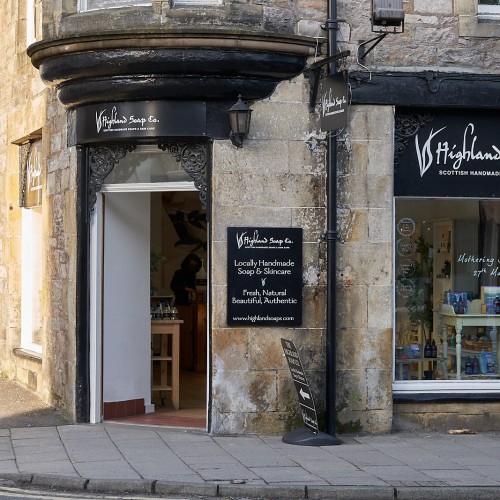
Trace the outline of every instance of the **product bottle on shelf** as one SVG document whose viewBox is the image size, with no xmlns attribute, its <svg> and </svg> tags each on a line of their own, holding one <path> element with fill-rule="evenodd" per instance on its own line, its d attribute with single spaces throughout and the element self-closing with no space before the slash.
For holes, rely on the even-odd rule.
<svg viewBox="0 0 500 500">
<path fill-rule="evenodd" d="M 473 373 L 473 364 L 470 358 L 468 356 L 465 365 L 465 374 L 468 375 L 472 375 Z"/>
<path fill-rule="evenodd" d="M 500 300 L 499 296 L 496 296 L 494 300 L 494 306 L 495 314 L 500 314 Z"/>
<path fill-rule="evenodd" d="M 433 341 L 432 339 L 431 348 L 431 357 L 433 358 L 437 358 L 437 346 L 434 339 Z"/>
<path fill-rule="evenodd" d="M 427 340 L 426 343 L 424 350 L 424 358 L 431 358 L 432 356 L 432 350 L 430 340 Z"/>
<path fill-rule="evenodd" d="M 474 356 L 472 363 L 473 367 L 473 374 L 478 374 L 480 373 L 480 369 L 479 358 L 478 360 L 477 356 Z"/>
</svg>

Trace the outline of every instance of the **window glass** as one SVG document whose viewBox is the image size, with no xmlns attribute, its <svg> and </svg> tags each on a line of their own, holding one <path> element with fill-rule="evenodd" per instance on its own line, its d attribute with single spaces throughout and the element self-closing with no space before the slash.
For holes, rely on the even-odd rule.
<svg viewBox="0 0 500 500">
<path fill-rule="evenodd" d="M 425 380 L 459 380 L 478 381 L 498 378 L 499 356 L 497 330 L 500 326 L 500 200 L 396 198 L 395 245 L 395 302 L 396 308 L 395 377 L 396 381 Z"/>
<path fill-rule="evenodd" d="M 141 183 L 174 182 L 189 182 L 193 180 L 186 172 L 178 161 L 169 153 L 159 149 L 157 145 L 145 146 L 138 146 L 134 151 L 126 154 L 114 167 L 110 174 L 105 178 L 105 184 Z"/>
<path fill-rule="evenodd" d="M 152 5 L 152 0 L 80 0 L 80 10 L 82 11 L 103 9 L 123 7 L 139 6 Z"/>
<path fill-rule="evenodd" d="M 42 276 L 42 234 L 43 230 L 42 219 L 42 206 L 22 210 L 22 262 L 21 273 L 22 277 L 21 314 L 21 347 L 38 353 L 42 352 Z"/>
<path fill-rule="evenodd" d="M 478 5 L 478 10 L 479 14 L 500 14 L 500 0 L 479 0 Z"/>
</svg>

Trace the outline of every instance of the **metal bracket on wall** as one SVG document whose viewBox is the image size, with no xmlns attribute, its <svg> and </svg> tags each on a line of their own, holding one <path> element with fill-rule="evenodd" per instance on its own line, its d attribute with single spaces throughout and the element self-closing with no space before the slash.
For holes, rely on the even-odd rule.
<svg viewBox="0 0 500 500">
<path fill-rule="evenodd" d="M 209 144 L 189 143 L 184 144 L 174 143 L 161 143 L 157 146 L 164 151 L 166 151 L 177 160 L 194 181 L 195 188 L 200 192 L 200 200 L 203 208 L 207 211 L 207 167 L 209 159 Z"/>
<path fill-rule="evenodd" d="M 311 89 L 310 94 L 310 113 L 314 112 L 316 105 L 317 96 L 321 74 L 321 70 L 324 65 L 332 63 L 336 61 L 348 57 L 351 51 L 347 50 L 338 53 L 334 55 L 323 59 L 312 64 L 304 70 L 304 74 L 309 77 Z"/>
</svg>

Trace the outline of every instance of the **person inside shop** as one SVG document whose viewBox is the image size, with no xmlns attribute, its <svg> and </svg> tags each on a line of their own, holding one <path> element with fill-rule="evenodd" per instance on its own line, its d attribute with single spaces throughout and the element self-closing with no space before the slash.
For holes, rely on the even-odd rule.
<svg viewBox="0 0 500 500">
<path fill-rule="evenodd" d="M 188 254 L 182 262 L 180 269 L 175 271 L 170 284 L 170 288 L 174 292 L 175 298 L 175 305 L 178 306 L 188 305 L 192 302 L 192 298 L 196 291 L 196 273 L 201 269 L 202 263 L 201 259 L 196 254 Z"/>
<path fill-rule="evenodd" d="M 180 327 L 180 368 L 190 370 L 194 368 L 194 342 L 195 334 L 196 298 L 196 274 L 201 269 L 202 263 L 201 259 L 195 254 L 189 254 L 184 258 L 179 269 L 175 271 L 170 284 L 170 288 L 174 292 L 175 298 L 175 305 L 178 311 L 178 319 L 183 321 Z"/>
</svg>

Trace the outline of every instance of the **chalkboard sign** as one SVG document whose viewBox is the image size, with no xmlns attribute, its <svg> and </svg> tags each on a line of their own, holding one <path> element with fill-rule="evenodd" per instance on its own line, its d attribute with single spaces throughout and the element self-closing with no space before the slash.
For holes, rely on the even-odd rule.
<svg viewBox="0 0 500 500">
<path fill-rule="evenodd" d="M 302 324 L 302 228 L 276 228 L 230 227 L 227 231 L 228 272 L 227 321 L 228 325 L 298 326 Z"/>
</svg>

